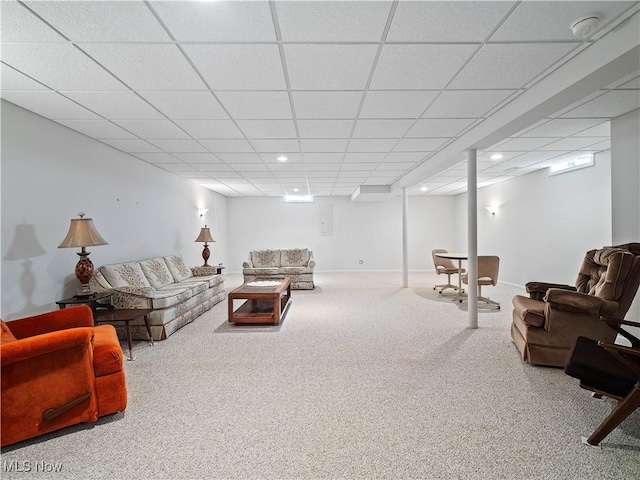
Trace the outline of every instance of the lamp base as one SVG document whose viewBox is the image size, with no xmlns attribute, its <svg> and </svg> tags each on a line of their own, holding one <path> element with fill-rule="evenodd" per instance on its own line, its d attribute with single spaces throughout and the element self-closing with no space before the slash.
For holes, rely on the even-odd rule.
<svg viewBox="0 0 640 480">
<path fill-rule="evenodd" d="M 81 289 L 74 296 L 74 298 L 81 299 L 87 299 L 95 296 L 96 292 L 91 291 L 89 284 L 94 272 L 94 267 L 89 257 L 90 252 L 86 252 L 85 247 L 82 247 L 82 251 L 77 254 L 81 257 L 75 267 L 75 274 L 81 285 Z"/>
<path fill-rule="evenodd" d="M 202 254 L 202 255 L 204 262 L 203 266 L 209 266 L 208 264 L 208 260 L 210 257 L 210 251 L 208 247 L 207 243 L 204 244 L 204 248 Z"/>
</svg>

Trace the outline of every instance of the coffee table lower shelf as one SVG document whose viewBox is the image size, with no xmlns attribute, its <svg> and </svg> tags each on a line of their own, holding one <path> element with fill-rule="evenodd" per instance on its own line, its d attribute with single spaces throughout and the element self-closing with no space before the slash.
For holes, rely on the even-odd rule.
<svg viewBox="0 0 640 480">
<path fill-rule="evenodd" d="M 229 321 L 233 323 L 264 324 L 278 324 L 284 317 L 290 305 L 289 297 L 286 297 L 286 303 L 280 309 L 279 319 L 276 321 L 276 314 L 274 310 L 275 306 L 274 304 L 276 300 L 271 301 L 259 300 L 261 301 L 252 300 L 248 300 L 232 313 L 232 316 Z"/>
</svg>

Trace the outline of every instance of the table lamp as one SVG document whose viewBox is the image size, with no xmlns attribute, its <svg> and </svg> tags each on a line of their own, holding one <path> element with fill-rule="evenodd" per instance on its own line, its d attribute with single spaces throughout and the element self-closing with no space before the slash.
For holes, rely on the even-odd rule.
<svg viewBox="0 0 640 480">
<path fill-rule="evenodd" d="M 203 266 L 208 266 L 208 260 L 210 256 L 210 251 L 207 242 L 215 242 L 210 232 L 210 228 L 205 227 L 201 228 L 200 232 L 198 236 L 194 242 L 204 242 L 204 248 L 202 254 L 204 261 Z"/>
<path fill-rule="evenodd" d="M 89 282 L 93 275 L 94 269 L 93 265 L 89 257 L 90 252 L 86 252 L 86 247 L 93 246 L 104 245 L 108 244 L 97 231 L 91 218 L 84 218 L 85 213 L 79 212 L 79 219 L 71 219 L 69 230 L 65 238 L 58 248 L 62 248 L 81 247 L 81 251 L 76 253 L 81 257 L 75 268 L 75 274 L 82 286 L 80 291 L 73 297 L 78 298 L 90 298 L 96 294 L 89 289 Z"/>
</svg>

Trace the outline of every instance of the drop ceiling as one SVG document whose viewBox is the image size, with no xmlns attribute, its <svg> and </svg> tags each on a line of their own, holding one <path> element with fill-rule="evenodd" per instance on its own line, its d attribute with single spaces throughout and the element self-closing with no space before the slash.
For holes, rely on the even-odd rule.
<svg viewBox="0 0 640 480">
<path fill-rule="evenodd" d="M 131 155 L 131 161 L 143 161 L 228 196 L 350 195 L 362 185 L 404 186 L 416 195 L 453 195 L 466 191 L 465 148 L 478 148 L 478 182 L 480 187 L 525 174 L 580 152 L 596 153 L 610 148 L 610 119 L 640 107 L 639 60 L 625 61 L 618 76 L 587 90 L 585 95 L 562 102 L 556 99 L 555 110 L 537 108 L 530 99 L 565 79 L 568 66 L 595 51 L 621 29 L 637 28 L 640 2 L 596 1 L 260 1 L 2 1 L 1 98 Z M 596 12 L 602 18 L 596 30 L 585 37 L 575 37 L 568 26 L 579 17 Z M 574 83 L 589 73 L 576 70 Z M 498 162 L 489 158 L 497 151 L 504 156 Z"/>
</svg>

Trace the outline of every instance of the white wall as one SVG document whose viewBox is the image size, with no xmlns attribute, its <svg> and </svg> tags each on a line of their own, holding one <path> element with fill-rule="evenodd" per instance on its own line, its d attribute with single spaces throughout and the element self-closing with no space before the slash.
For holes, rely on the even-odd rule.
<svg viewBox="0 0 640 480">
<path fill-rule="evenodd" d="M 402 202 L 400 197 L 380 202 L 351 202 L 348 197 L 317 197 L 313 204 L 285 203 L 279 198 L 228 198 L 229 218 L 229 237 L 234 240 L 229 247 L 229 271 L 239 271 L 250 250 L 265 248 L 286 248 L 305 247 L 312 250 L 317 262 L 316 270 L 402 270 Z M 454 243 L 453 232 L 450 226 L 455 202 L 453 197 L 411 197 L 409 204 L 409 268 L 415 270 L 432 270 L 431 249 L 441 247 L 448 248 Z M 332 236 L 321 236 L 320 211 L 331 206 L 333 217 Z"/>
<path fill-rule="evenodd" d="M 1 313 L 3 319 L 8 320 L 57 308 L 54 302 L 75 292 L 80 285 L 74 275 L 74 266 L 78 259 L 75 249 L 57 249 L 67 232 L 70 220 L 82 211 L 94 219 L 95 227 L 110 244 L 91 248 L 91 259 L 96 267 L 103 264 L 180 253 L 192 265 L 202 264 L 202 244 L 193 243 L 205 221 L 212 227 L 212 233 L 218 242 L 211 245 L 211 263 L 227 262 L 227 201 L 224 197 L 7 102 L 2 101 L 2 179 L 2 215 L 1 232 L 2 268 Z M 24 231 L 32 231 L 43 255 L 27 258 L 39 249 L 29 243 Z M 207 206 L 210 210 L 200 220 L 197 206 Z"/>
<path fill-rule="evenodd" d="M 501 257 L 500 281 L 521 285 L 529 281 L 544 281 L 573 284 L 586 251 L 611 244 L 611 194 L 610 151 L 596 155 L 595 166 L 549 177 L 546 169 L 483 188 L 478 190 L 478 254 L 497 254 Z M 467 194 L 456 196 L 457 248 L 466 251 Z M 494 204 L 501 205 L 493 217 L 485 207 Z"/>
</svg>

